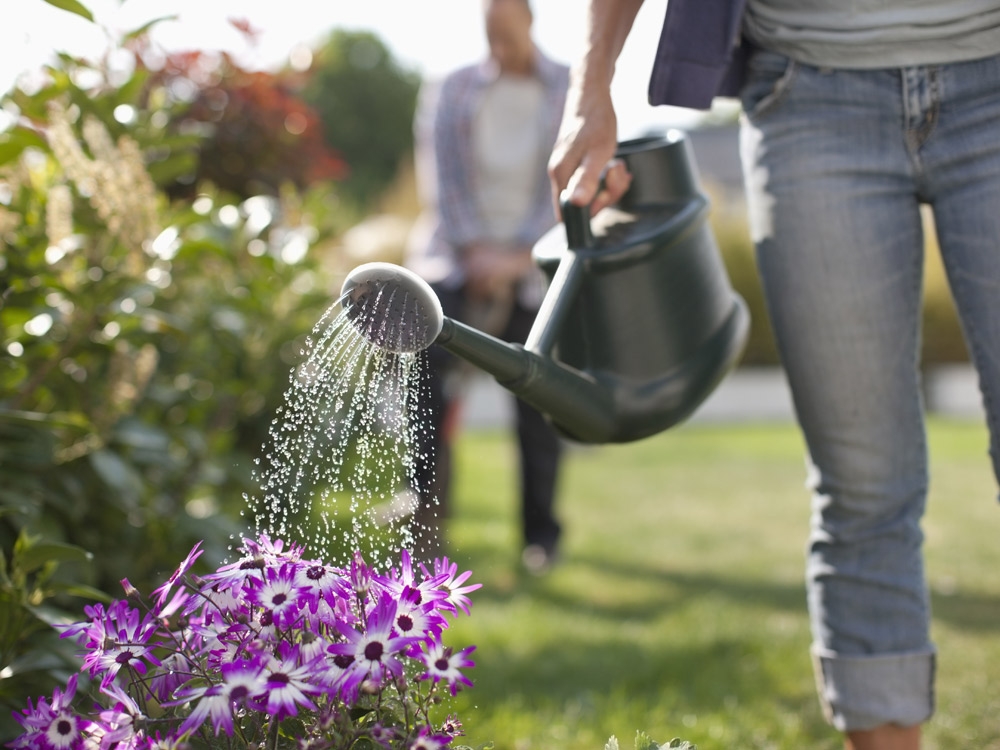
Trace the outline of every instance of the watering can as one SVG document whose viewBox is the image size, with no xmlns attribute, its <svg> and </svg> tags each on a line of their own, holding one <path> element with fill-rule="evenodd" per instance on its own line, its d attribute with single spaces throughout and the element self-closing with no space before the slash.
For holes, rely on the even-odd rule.
<svg viewBox="0 0 1000 750">
<path fill-rule="evenodd" d="M 500 384 L 543 413 L 563 436 L 582 443 L 621 443 L 648 437 L 685 420 L 707 397 L 741 357 L 750 325 L 745 302 L 732 288 L 707 221 L 708 200 L 701 191 L 686 137 L 678 130 L 661 136 L 621 142 L 617 151 L 633 178 L 629 189 L 619 202 L 590 217 L 589 209 L 562 202 L 563 221 L 536 242 L 532 256 L 549 278 L 549 286 L 525 345 L 506 342 L 443 315 L 439 301 L 429 285 L 407 269 L 388 263 L 366 263 L 349 273 L 342 288 L 342 303 L 358 330 L 379 346 L 397 352 L 417 352 L 434 343 L 493 375 Z"/>
</svg>

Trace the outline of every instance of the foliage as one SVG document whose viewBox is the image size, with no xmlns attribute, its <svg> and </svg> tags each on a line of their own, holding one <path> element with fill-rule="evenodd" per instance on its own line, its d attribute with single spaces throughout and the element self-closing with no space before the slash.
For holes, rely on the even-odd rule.
<svg viewBox="0 0 1000 750">
<path fill-rule="evenodd" d="M 286 183 L 301 189 L 319 182 L 342 179 L 346 174 L 346 164 L 324 143 L 322 126 L 316 111 L 296 96 L 287 75 L 245 71 L 228 54 L 213 55 L 199 51 L 170 54 L 151 78 L 157 85 L 190 96 L 191 102 L 172 117 L 168 131 L 180 134 L 199 133 L 196 167 L 170 188 L 170 195 L 191 197 L 199 185 L 208 182 L 241 199 L 261 194 L 277 195 Z"/>
<path fill-rule="evenodd" d="M 93 16 L 90 10 L 77 0 L 43 0 L 53 6 L 62 9 L 80 16 L 88 20 L 93 21 Z"/>
<path fill-rule="evenodd" d="M 770 324 L 762 287 L 757 271 L 752 243 L 744 218 L 732 212 L 719 211 L 713 216 L 712 229 L 721 252 L 733 288 L 746 302 L 750 315 L 750 328 L 746 347 L 740 363 L 746 366 L 774 366 L 780 362 Z"/>
<path fill-rule="evenodd" d="M 383 574 L 368 567 L 357 553 L 347 569 L 304 558 L 304 548 L 262 535 L 256 540 L 243 539 L 242 557 L 201 578 L 189 573 L 201 552 L 198 543 L 168 579 L 147 598 L 124 579 L 126 599 L 87 607 L 88 620 L 59 628 L 86 648 L 82 668 L 94 682 L 97 701 L 74 701 L 78 678 L 75 673 L 50 701 L 40 698 L 17 715 L 24 732 L 9 746 L 29 749 L 58 747 L 73 750 L 109 743 L 121 748 L 162 747 L 299 748 L 408 750 L 446 748 L 464 733 L 456 715 L 437 722 L 431 714 L 444 697 L 473 684 L 461 671 L 472 666 L 472 646 L 456 652 L 443 644 L 443 632 L 460 610 L 468 614 L 471 603 L 467 595 L 481 586 L 463 585 L 471 573 L 457 574 L 457 566 L 445 558 L 417 571 L 404 550 L 398 569 Z"/>
<path fill-rule="evenodd" d="M 6 676 L 0 682 L 0 701 L 12 706 L 23 700 L 23 696 L 48 689 L 51 681 L 49 674 L 68 675 L 77 668 L 76 661 L 66 643 L 60 642 L 51 626 L 61 620 L 63 614 L 51 604 L 58 595 L 68 595 L 100 600 L 106 598 L 102 592 L 78 583 L 63 573 L 71 566 L 90 566 L 94 555 L 76 546 L 45 541 L 23 529 L 13 545 L 9 561 L 5 555 L 0 555 L 0 672 Z M 18 648 L 19 642 L 34 642 L 39 646 L 32 650 Z"/>
<path fill-rule="evenodd" d="M 316 52 L 313 65 L 306 75 L 301 97 L 319 113 L 327 143 L 346 160 L 349 172 L 343 184 L 344 193 L 358 206 L 367 207 L 393 180 L 399 169 L 401 160 L 411 152 L 413 144 L 412 125 L 419 82 L 417 75 L 401 67 L 378 37 L 368 32 L 356 32 L 337 29 Z"/>
<path fill-rule="evenodd" d="M 306 334 L 329 303 L 335 284 L 320 247 L 353 219 L 338 204 L 334 187 L 321 184 L 302 192 L 285 183 L 277 195 L 240 199 L 209 184 L 198 185 L 194 201 L 170 202 L 165 188 L 196 169 L 202 134 L 173 132 L 170 126 L 187 102 L 137 60 L 125 67 L 82 61 L 63 55 L 50 67 L 44 82 L 10 91 L 2 105 L 14 123 L 0 134 L 0 477 L 0 545 L 7 571 L 18 569 L 19 549 L 40 535 L 47 549 L 99 551 L 101 555 L 61 566 L 44 591 L 47 621 L 79 611 L 85 590 L 112 591 L 126 572 L 142 587 L 166 570 L 177 551 L 203 538 L 213 559 L 221 559 L 237 524 L 243 493 L 252 488 L 251 470 Z M 18 629 L 39 619 L 30 588 L 12 587 L 19 611 L 0 619 L 1 664 L 47 664 L 52 682 L 63 667 L 40 658 L 51 646 L 48 632 Z M 0 708 L 13 696 L 22 699 L 38 674 L 0 668 Z M 0 732 L 9 725 L 9 711 L 0 711 Z"/>
</svg>

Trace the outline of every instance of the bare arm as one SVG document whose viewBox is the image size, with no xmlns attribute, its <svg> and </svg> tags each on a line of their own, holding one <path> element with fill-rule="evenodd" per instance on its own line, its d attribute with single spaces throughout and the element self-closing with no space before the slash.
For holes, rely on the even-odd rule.
<svg viewBox="0 0 1000 750">
<path fill-rule="evenodd" d="M 574 67 L 559 136 L 549 162 L 549 174 L 557 210 L 560 195 L 564 188 L 569 190 L 571 202 L 577 205 L 591 204 L 593 213 L 614 202 L 625 192 L 631 179 L 622 163 L 613 161 L 617 140 L 617 120 L 611 100 L 610 88 L 616 64 L 643 0 L 590 0 L 587 23 L 587 46 L 584 54 Z M 604 189 L 597 193 L 604 172 Z"/>
</svg>

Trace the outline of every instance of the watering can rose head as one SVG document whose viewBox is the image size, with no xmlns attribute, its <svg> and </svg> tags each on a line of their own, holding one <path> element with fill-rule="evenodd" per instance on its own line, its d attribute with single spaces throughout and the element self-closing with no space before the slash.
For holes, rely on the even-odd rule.
<svg viewBox="0 0 1000 750">
<path fill-rule="evenodd" d="M 303 547 L 262 536 L 243 540 L 241 558 L 201 578 L 190 571 L 202 552 L 198 543 L 166 582 L 146 599 L 125 579 L 126 599 L 85 607 L 89 620 L 62 627 L 64 637 L 74 638 L 85 647 L 82 670 L 90 676 L 99 704 L 79 698 L 77 674 L 64 687 L 13 714 L 25 730 L 9 747 L 48 750 L 207 747 L 346 749 L 361 746 L 392 749 L 447 748 L 463 731 L 455 715 L 436 722 L 431 715 L 443 692 L 452 695 L 472 683 L 465 675 L 474 646 L 454 651 L 441 637 L 458 611 L 469 612 L 469 593 L 479 588 L 447 558 L 435 560 L 431 570 L 402 550 L 399 567 L 382 574 L 369 567 L 358 552 L 347 569 L 305 558 Z"/>
</svg>

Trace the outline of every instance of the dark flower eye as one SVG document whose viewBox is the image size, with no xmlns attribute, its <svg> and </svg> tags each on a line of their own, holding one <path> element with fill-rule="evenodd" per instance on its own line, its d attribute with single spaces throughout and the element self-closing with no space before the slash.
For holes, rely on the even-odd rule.
<svg viewBox="0 0 1000 750">
<path fill-rule="evenodd" d="M 263 556 L 255 556 L 254 558 L 243 561 L 239 566 L 241 570 L 258 569 L 263 569 L 265 566 L 265 562 Z"/>
</svg>

